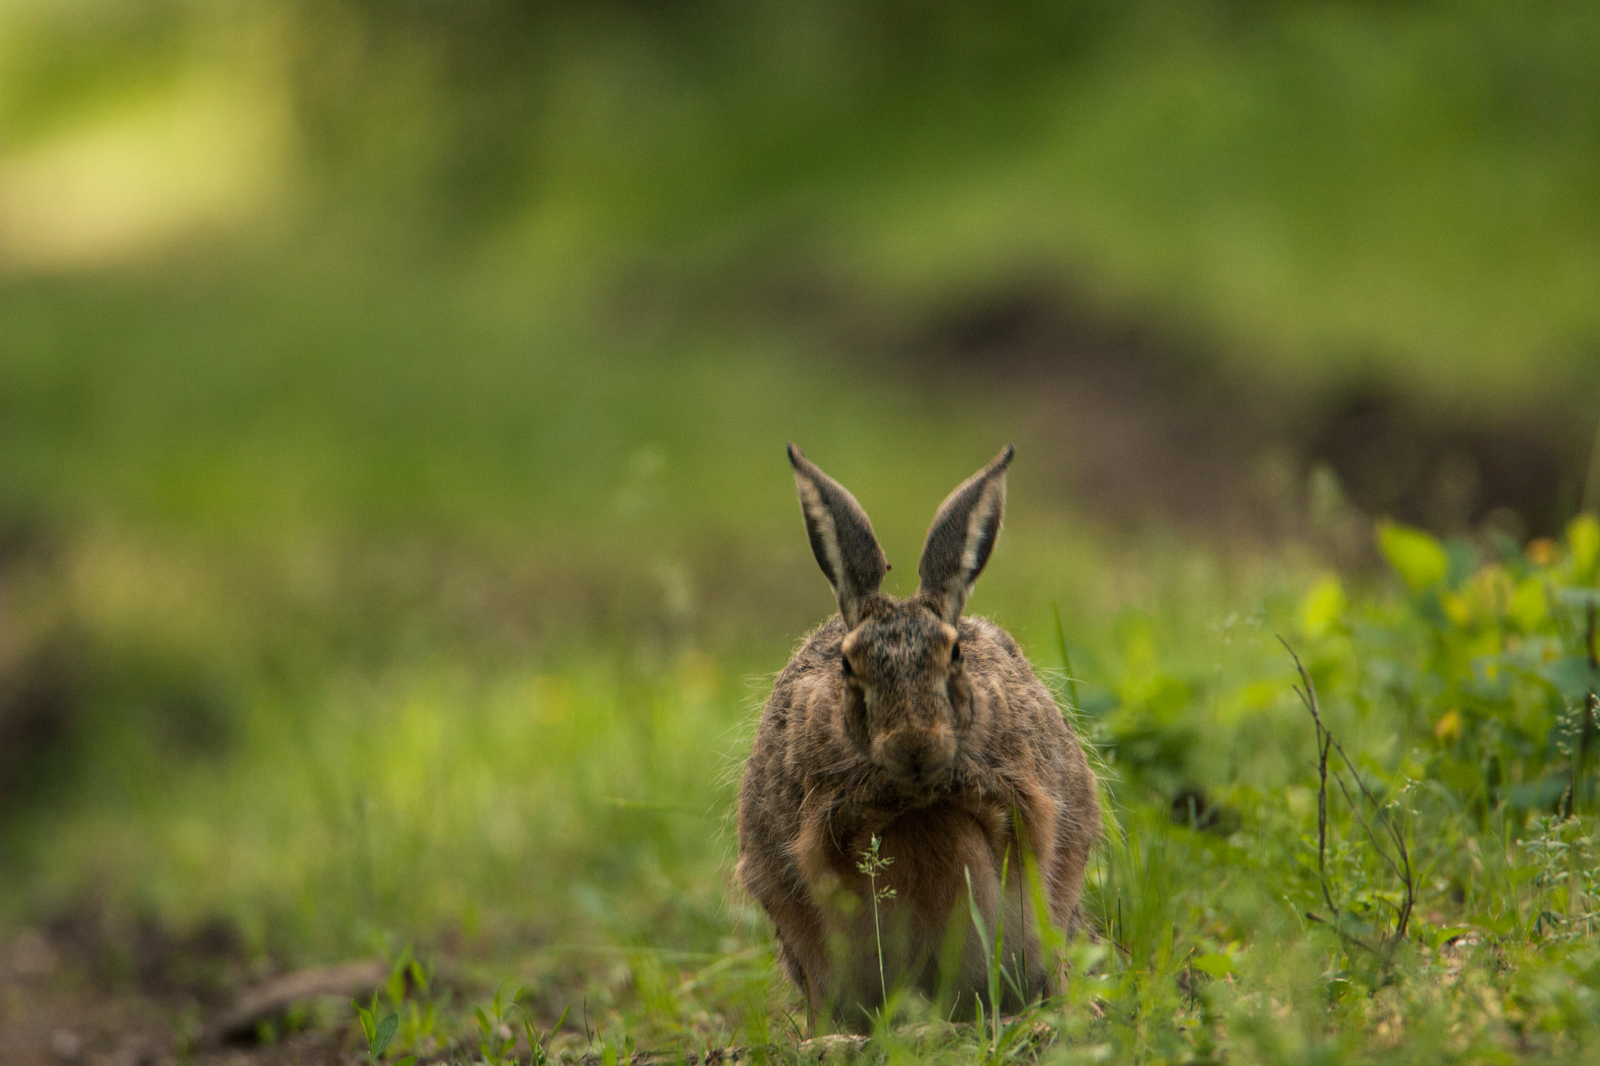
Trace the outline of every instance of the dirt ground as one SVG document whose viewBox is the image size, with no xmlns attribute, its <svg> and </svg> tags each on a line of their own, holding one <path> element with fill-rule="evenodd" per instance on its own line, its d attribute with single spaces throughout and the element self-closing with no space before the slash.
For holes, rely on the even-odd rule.
<svg viewBox="0 0 1600 1066">
<path fill-rule="evenodd" d="M 223 1040 L 207 1030 L 237 1002 L 240 994 L 218 984 L 233 961 L 219 958 L 213 945 L 168 944 L 166 959 L 141 958 L 139 945 L 111 971 L 105 945 L 89 945 L 72 932 L 26 929 L 0 940 L 0 1064 L 7 1066 L 160 1066 L 181 1062 L 221 1066 L 274 1066 L 293 1063 L 322 1066 L 360 1061 L 353 1033 L 323 1030 L 292 1033 L 265 1045 L 252 1038 Z M 172 979 L 173 970 L 185 968 L 193 975 L 188 981 Z M 240 988 L 271 982 L 266 981 L 240 982 Z"/>
</svg>

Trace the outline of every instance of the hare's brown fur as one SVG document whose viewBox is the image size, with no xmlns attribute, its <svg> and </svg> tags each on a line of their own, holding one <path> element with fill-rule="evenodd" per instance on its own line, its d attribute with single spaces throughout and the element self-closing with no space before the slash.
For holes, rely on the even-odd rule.
<svg viewBox="0 0 1600 1066">
<path fill-rule="evenodd" d="M 945 524 L 966 525 L 979 537 L 981 520 L 993 517 L 982 552 L 964 551 L 968 571 L 953 603 L 928 565 L 940 519 L 925 554 L 922 592 L 902 601 L 861 586 L 840 594 L 842 612 L 815 629 L 779 676 L 762 716 L 740 791 L 738 876 L 775 922 L 782 966 L 807 999 L 808 1014 L 859 1029 L 898 983 L 945 1001 L 988 995 L 985 958 L 969 915 L 968 885 L 991 935 L 1004 910 L 1005 964 L 1029 997 L 1051 990 L 1056 971 L 1043 954 L 1020 860 L 1024 852 L 1036 866 L 1056 929 L 1074 929 L 1090 847 L 1101 829 L 1095 782 L 1078 739 L 1011 636 L 988 620 L 959 616 L 961 604 L 1000 522 L 997 502 L 992 516 L 957 514 Z M 879 871 L 876 922 L 871 879 L 858 868 L 875 837 L 888 864 Z M 838 547 L 824 544 L 817 555 L 838 590 L 849 586 Z M 797 474 L 822 474 L 797 458 Z"/>
</svg>

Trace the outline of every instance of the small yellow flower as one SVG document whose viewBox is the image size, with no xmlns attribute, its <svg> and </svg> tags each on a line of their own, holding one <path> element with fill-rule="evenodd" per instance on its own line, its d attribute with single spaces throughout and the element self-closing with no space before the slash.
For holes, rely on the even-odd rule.
<svg viewBox="0 0 1600 1066">
<path fill-rule="evenodd" d="M 1557 554 L 1557 546 L 1554 540 L 1546 537 L 1541 537 L 1529 542 L 1525 549 L 1525 553 L 1528 559 L 1539 566 L 1547 566 L 1554 562 Z"/>
<path fill-rule="evenodd" d="M 1450 709 L 1434 723 L 1434 733 L 1439 740 L 1446 744 L 1452 744 L 1459 739 L 1462 729 L 1462 718 L 1458 709 Z"/>
</svg>

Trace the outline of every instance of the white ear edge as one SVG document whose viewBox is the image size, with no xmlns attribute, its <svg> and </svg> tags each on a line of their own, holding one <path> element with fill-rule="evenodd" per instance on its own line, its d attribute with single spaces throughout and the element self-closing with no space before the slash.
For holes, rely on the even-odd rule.
<svg viewBox="0 0 1600 1066">
<path fill-rule="evenodd" d="M 1016 450 L 1008 445 L 992 462 L 954 489 L 935 513 L 918 566 L 921 594 L 935 603 L 935 608 L 948 620 L 958 617 L 970 592 L 986 566 L 996 542 L 1003 518 L 1006 489 L 1006 470 Z"/>
<path fill-rule="evenodd" d="M 836 524 L 817 487 L 809 477 L 802 475 L 796 478 L 803 508 L 817 532 L 827 558 L 829 573 L 837 597 L 853 591 L 842 587 L 849 580 L 843 562 Z"/>
<path fill-rule="evenodd" d="M 969 515 L 961 568 L 963 598 L 970 593 L 996 541 L 1005 499 L 1005 478 L 996 478 L 986 485 L 980 498 Z"/>
</svg>

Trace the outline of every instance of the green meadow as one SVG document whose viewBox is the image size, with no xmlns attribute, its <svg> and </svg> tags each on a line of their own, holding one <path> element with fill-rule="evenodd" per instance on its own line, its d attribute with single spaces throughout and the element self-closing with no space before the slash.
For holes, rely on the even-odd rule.
<svg viewBox="0 0 1600 1066">
<path fill-rule="evenodd" d="M 866 5 L 444 5 L 101 3 L 88 12 L 41 0 L 0 15 L 0 1047 L 31 1063 L 34 1015 L 110 1056 L 126 1018 L 156 1019 L 155 1061 L 455 1063 L 685 1061 L 730 1047 L 751 1059 L 1206 1064 L 1588 1062 L 1600 1048 L 1600 815 L 1595 616 L 1600 570 L 1591 446 L 1600 282 L 1600 35 L 1588 5 L 1169 4 Z M 1059 945 L 1072 976 L 1062 994 L 1014 1017 L 939 1019 L 908 997 L 865 1044 L 805 1044 L 803 1005 L 774 965 L 771 923 L 732 880 L 736 783 L 770 680 L 834 605 L 806 539 L 783 446 L 791 440 L 862 500 L 894 567 L 885 587 L 908 595 L 927 522 L 948 490 L 1014 442 L 1005 530 L 968 607 L 1014 633 L 1093 752 L 1107 818 L 1084 904 L 1093 935 Z M 1237 521 L 1192 523 L 1151 498 L 1133 514 L 1081 489 L 1061 426 L 1119 426 L 1052 376 L 1073 352 L 966 350 L 943 339 L 1014 293 L 1156 336 L 1157 361 L 1261 387 L 1254 412 L 1191 395 L 1207 440 L 1365 386 L 1485 425 L 1561 423 L 1583 445 L 1549 523 L 1480 519 L 1426 530 L 1362 509 L 1318 456 L 1254 456 L 1232 489 L 1188 486 Z M 205 1029 L 246 991 L 287 973 L 358 959 L 382 961 L 381 988 L 294 1002 L 218 1052 Z M 6 964 L 42 937 L 53 965 Z"/>
</svg>

